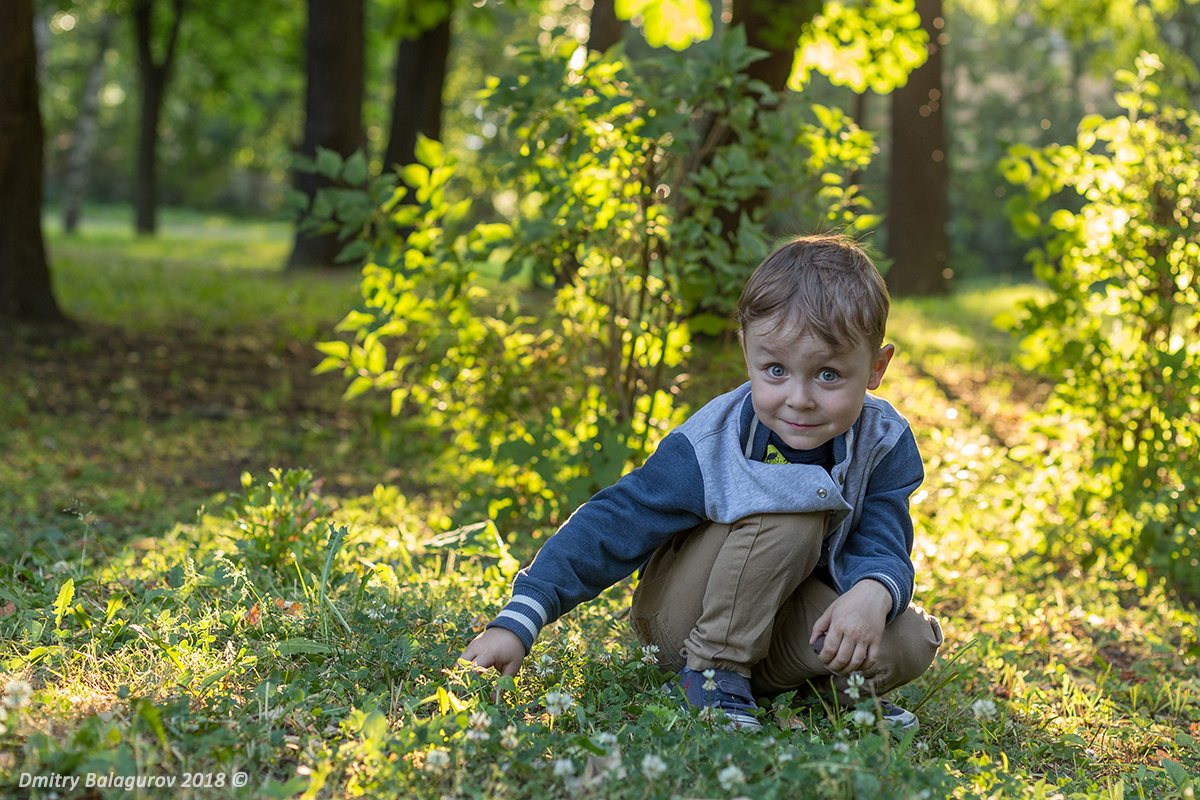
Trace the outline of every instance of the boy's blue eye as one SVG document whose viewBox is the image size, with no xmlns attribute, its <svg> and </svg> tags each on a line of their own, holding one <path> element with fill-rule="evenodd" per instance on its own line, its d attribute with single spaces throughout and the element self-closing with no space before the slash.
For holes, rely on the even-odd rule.
<svg viewBox="0 0 1200 800">
<path fill-rule="evenodd" d="M 786 374 L 786 369 L 780 365 L 776 364 L 768 366 L 767 371 L 768 375 L 774 378 L 783 378 Z"/>
<path fill-rule="evenodd" d="M 828 368 L 824 368 L 818 374 L 818 380 L 825 382 L 831 382 L 836 380 L 840 376 L 835 370 Z"/>
</svg>

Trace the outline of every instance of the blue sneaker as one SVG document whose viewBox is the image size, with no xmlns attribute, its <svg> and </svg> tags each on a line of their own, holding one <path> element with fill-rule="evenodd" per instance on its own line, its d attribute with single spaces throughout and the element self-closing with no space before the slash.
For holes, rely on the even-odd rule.
<svg viewBox="0 0 1200 800">
<path fill-rule="evenodd" d="M 682 692 L 686 705 L 703 709 L 719 709 L 724 712 L 727 722 L 725 728 L 755 732 L 762 730 L 762 725 L 752 713 L 757 709 L 748 678 L 727 670 L 707 670 L 700 672 L 686 667 L 678 674 L 676 682 L 662 687 L 669 692 L 676 690 Z"/>
<path fill-rule="evenodd" d="M 882 718 L 890 726 L 892 730 L 902 735 L 911 730 L 919 729 L 919 719 L 911 712 L 893 703 L 886 701 L 880 701 Z"/>
</svg>

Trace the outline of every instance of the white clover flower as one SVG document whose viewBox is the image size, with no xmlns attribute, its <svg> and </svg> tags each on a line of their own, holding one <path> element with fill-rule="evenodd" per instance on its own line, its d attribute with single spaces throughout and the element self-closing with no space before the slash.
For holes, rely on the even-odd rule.
<svg viewBox="0 0 1200 800">
<path fill-rule="evenodd" d="M 990 699 L 979 699 L 972 706 L 972 712 L 977 719 L 985 720 L 989 720 L 995 717 L 998 712 L 995 702 Z"/>
<path fill-rule="evenodd" d="M 551 690 L 545 697 L 545 706 L 548 713 L 553 717 L 559 716 L 567 711 L 573 704 L 573 700 L 569 694 L 560 690 Z"/>
<path fill-rule="evenodd" d="M 383 619 L 385 615 L 383 610 L 381 607 L 373 606 L 374 607 L 367 608 L 364 613 L 369 618 L 377 621 Z"/>
<path fill-rule="evenodd" d="M 646 778 L 652 781 L 660 777 L 665 774 L 668 768 L 667 764 L 662 758 L 655 754 L 647 754 L 642 760 L 641 765 L 641 769 Z"/>
<path fill-rule="evenodd" d="M 617 738 L 615 734 L 606 731 L 599 734 L 596 740 L 596 744 L 607 751 L 612 750 L 617 744 Z"/>
<path fill-rule="evenodd" d="M 788 763 L 795 758 L 795 751 L 788 749 L 790 750 L 784 750 L 778 753 L 777 758 L 777 763 L 782 764 Z"/>
<path fill-rule="evenodd" d="M 553 774 L 557 777 L 561 777 L 565 778 L 574 776 L 575 770 L 573 762 L 569 759 L 557 759 L 553 765 Z"/>
<path fill-rule="evenodd" d="M 656 645 L 650 644 L 642 647 L 642 662 L 651 665 L 657 665 L 659 649 Z"/>
<path fill-rule="evenodd" d="M 833 751 L 842 754 L 848 754 L 850 749 L 849 743 L 843 741 L 835 743 L 832 747 Z"/>
<path fill-rule="evenodd" d="M 4 700 L 4 705 L 13 709 L 19 709 L 24 707 L 29 704 L 32 696 L 32 688 L 30 684 L 23 680 L 14 680 L 8 683 Z"/>
<path fill-rule="evenodd" d="M 862 727 L 867 727 L 875 724 L 876 720 L 875 712 L 868 710 L 858 710 L 853 713 L 852 720 L 853 724 Z"/>
<path fill-rule="evenodd" d="M 930 746 L 928 742 L 924 741 L 918 741 L 915 746 L 918 752 L 923 754 L 929 752 Z"/>
<path fill-rule="evenodd" d="M 501 746 L 507 749 L 515 749 L 518 743 L 517 728 L 510 723 L 504 730 L 501 735 L 500 742 Z"/>
<path fill-rule="evenodd" d="M 861 673 L 855 672 L 848 677 L 848 685 L 846 691 L 846 695 L 852 700 L 858 700 L 861 695 L 861 690 L 865 683 L 865 680 Z"/>
<path fill-rule="evenodd" d="M 443 749 L 432 749 L 426 756 L 424 764 L 425 770 L 439 774 L 443 773 L 450 767 L 451 761 L 451 757 L 449 752 Z"/>
<path fill-rule="evenodd" d="M 546 677 L 553 674 L 555 661 L 551 655 L 547 654 L 543 654 L 535 665 L 535 670 L 540 677 Z"/>
<path fill-rule="evenodd" d="M 726 791 L 730 791 L 735 787 L 745 782 L 745 776 L 742 770 L 735 765 L 730 765 L 719 772 L 717 778 L 720 785 Z"/>
<path fill-rule="evenodd" d="M 706 679 L 702 685 L 702 689 L 707 692 L 711 692 L 717 690 L 717 685 L 715 681 L 715 669 L 707 669 L 702 672 L 702 676 Z"/>
</svg>

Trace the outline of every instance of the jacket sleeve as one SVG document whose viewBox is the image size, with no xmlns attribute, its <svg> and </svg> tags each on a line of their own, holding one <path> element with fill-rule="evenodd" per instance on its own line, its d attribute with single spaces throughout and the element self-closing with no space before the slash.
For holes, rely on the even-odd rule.
<svg viewBox="0 0 1200 800">
<path fill-rule="evenodd" d="M 888 623 L 907 608 L 913 596 L 914 570 L 911 558 L 914 534 L 908 499 L 924 479 L 924 470 L 912 430 L 906 429 L 899 441 L 874 469 L 869 479 L 858 528 L 850 533 L 841 556 L 842 572 L 846 589 L 864 579 L 871 578 L 883 584 L 892 596 L 893 604 Z"/>
<path fill-rule="evenodd" d="M 643 565 L 656 548 L 678 533 L 704 522 L 704 492 L 701 474 L 693 447 L 684 435 L 674 432 L 664 438 L 656 452 L 642 465 L 584 503 L 541 548 L 530 565 L 523 569 L 514 581 L 512 599 L 489 625 L 506 628 L 521 638 L 528 652 L 542 627 L 621 580 Z"/>
</svg>

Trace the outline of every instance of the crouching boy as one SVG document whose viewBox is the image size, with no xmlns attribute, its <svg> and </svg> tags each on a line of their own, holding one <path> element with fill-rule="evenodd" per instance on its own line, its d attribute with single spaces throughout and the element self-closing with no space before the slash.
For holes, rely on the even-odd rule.
<svg viewBox="0 0 1200 800">
<path fill-rule="evenodd" d="M 712 400 L 666 437 L 647 461 L 580 507 L 515 579 L 511 601 L 463 653 L 464 660 L 514 676 L 541 628 L 641 567 L 630 616 L 640 642 L 658 647 L 660 664 L 676 673 L 676 686 L 690 705 L 723 710 L 733 727 L 759 729 L 755 699 L 792 691 L 871 693 L 878 698 L 925 672 L 943 640 L 938 622 L 913 604 L 912 524 L 908 498 L 924 478 L 920 454 L 908 422 L 885 401 L 867 393 L 879 387 L 896 348 L 883 342 L 890 298 L 875 265 L 855 243 L 841 236 L 810 236 L 790 241 L 766 258 L 747 283 L 738 305 L 739 337 L 750 381 Z M 919 724 L 913 713 L 883 700 L 883 718 L 903 730 Z"/>
</svg>

